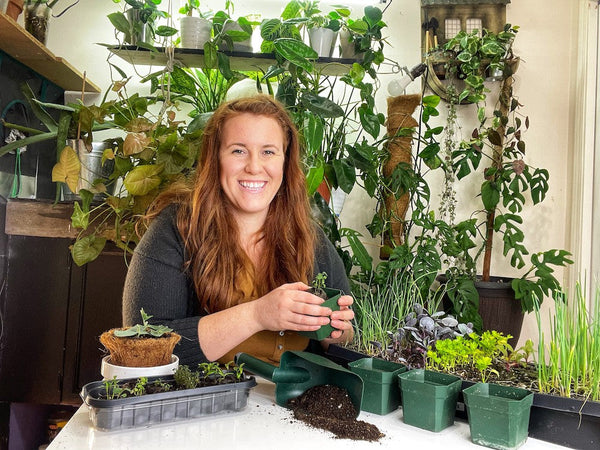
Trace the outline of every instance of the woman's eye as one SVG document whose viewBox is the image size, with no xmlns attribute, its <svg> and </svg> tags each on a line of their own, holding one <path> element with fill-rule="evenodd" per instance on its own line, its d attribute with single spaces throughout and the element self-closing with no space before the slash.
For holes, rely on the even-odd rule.
<svg viewBox="0 0 600 450">
<path fill-rule="evenodd" d="M 243 149 L 233 149 L 232 152 L 234 154 L 242 154 L 244 153 Z"/>
</svg>

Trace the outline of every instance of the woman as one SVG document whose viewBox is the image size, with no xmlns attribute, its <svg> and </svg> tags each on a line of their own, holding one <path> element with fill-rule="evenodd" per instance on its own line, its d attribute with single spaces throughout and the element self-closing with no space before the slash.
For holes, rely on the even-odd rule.
<svg viewBox="0 0 600 450">
<path fill-rule="evenodd" d="M 184 365 L 208 360 L 228 363 L 238 351 L 242 351 L 276 364 L 285 350 L 305 350 L 309 341 L 295 331 L 313 331 L 330 322 L 335 329 L 324 344 L 352 339 L 352 296 L 344 295 L 339 298 L 340 312 L 319 306 L 323 300 L 307 292 L 308 284 L 316 273 L 327 272 L 327 286 L 349 292 L 349 286 L 341 260 L 324 234 L 311 220 L 304 175 L 301 169 L 297 131 L 284 108 L 269 96 L 259 95 L 226 103 L 216 110 L 205 128 L 200 159 L 193 186 L 174 185 L 156 199 L 147 217 L 152 222 L 136 249 L 129 268 L 124 288 L 123 317 L 126 326 L 136 323 L 141 308 L 153 316 L 153 321 L 170 326 L 184 337 L 175 351 Z"/>
</svg>

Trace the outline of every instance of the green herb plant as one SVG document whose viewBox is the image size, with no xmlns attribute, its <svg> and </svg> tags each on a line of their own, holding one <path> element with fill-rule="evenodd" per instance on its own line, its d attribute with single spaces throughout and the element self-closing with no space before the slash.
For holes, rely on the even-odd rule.
<svg viewBox="0 0 600 450">
<path fill-rule="evenodd" d="M 148 337 L 159 338 L 173 331 L 171 328 L 163 325 L 153 325 L 148 323 L 148 320 L 154 316 L 146 314 L 142 307 L 140 311 L 143 323 L 134 325 L 124 330 L 115 330 L 114 333 L 116 337 Z"/>
<path fill-rule="evenodd" d="M 435 347 L 431 346 L 428 350 L 426 368 L 430 370 L 452 373 L 459 373 L 463 371 L 471 372 L 475 370 L 482 382 L 487 382 L 491 375 L 499 375 L 498 371 L 494 368 L 493 363 L 498 360 L 505 360 L 513 350 L 508 341 L 512 336 L 489 329 L 481 334 L 471 333 L 465 336 L 458 336 L 453 339 L 440 340 L 435 343 Z"/>
<path fill-rule="evenodd" d="M 551 330 L 549 340 L 545 339 L 539 311 L 536 311 L 539 331 L 538 356 L 538 381 L 540 391 L 567 397 L 575 395 L 582 396 L 596 401 L 600 401 L 600 285 L 597 281 L 593 292 L 594 296 L 588 307 L 584 288 L 578 282 L 570 297 L 564 292 L 556 296 L 554 316 L 551 320 Z"/>
<path fill-rule="evenodd" d="M 115 375 L 112 380 L 104 380 L 103 382 L 105 389 L 107 399 L 114 399 L 126 397 L 129 391 L 128 389 L 125 389 L 120 386 Z"/>
</svg>

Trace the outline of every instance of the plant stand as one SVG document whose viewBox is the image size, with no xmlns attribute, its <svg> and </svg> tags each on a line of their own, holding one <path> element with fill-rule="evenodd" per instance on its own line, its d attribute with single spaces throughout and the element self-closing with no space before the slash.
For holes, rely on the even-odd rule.
<svg viewBox="0 0 600 450">
<path fill-rule="evenodd" d="M 431 431 L 438 432 L 453 424 L 457 400 L 463 380 L 455 376 L 422 369 L 415 369 L 398 375 L 401 389 L 404 423 Z"/>
<path fill-rule="evenodd" d="M 533 401 L 533 393 L 524 389 L 485 383 L 477 383 L 463 391 L 468 415 L 472 441 L 477 444 L 502 450 L 509 449 L 515 449 L 522 445 L 527 439 L 531 405 Z"/>
<path fill-rule="evenodd" d="M 351 371 L 359 375 L 363 381 L 363 398 L 361 406 L 361 410 L 381 415 L 387 414 L 397 409 L 401 402 L 400 389 L 397 376 L 408 369 L 402 364 L 375 358 L 364 358 L 348 364 Z"/>
</svg>

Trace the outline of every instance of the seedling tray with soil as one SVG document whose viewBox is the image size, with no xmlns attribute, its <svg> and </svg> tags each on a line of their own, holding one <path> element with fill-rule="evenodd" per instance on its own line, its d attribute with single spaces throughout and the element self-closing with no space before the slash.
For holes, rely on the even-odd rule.
<svg viewBox="0 0 600 450">
<path fill-rule="evenodd" d="M 102 381 L 91 382 L 85 385 L 79 395 L 88 407 L 91 421 L 94 427 L 99 430 L 119 430 L 161 423 L 217 415 L 215 414 L 242 411 L 247 405 L 250 389 L 257 385 L 254 377 L 244 377 L 239 381 L 226 381 L 222 383 L 212 380 L 210 385 L 189 389 L 172 388 L 175 384 L 175 376 L 148 378 L 144 395 L 107 399 L 107 385 L 110 391 L 115 386 L 119 389 L 135 389 L 137 379 Z M 170 390 L 164 391 L 165 384 L 171 386 Z M 108 396 L 112 395 L 109 391 Z"/>
</svg>

